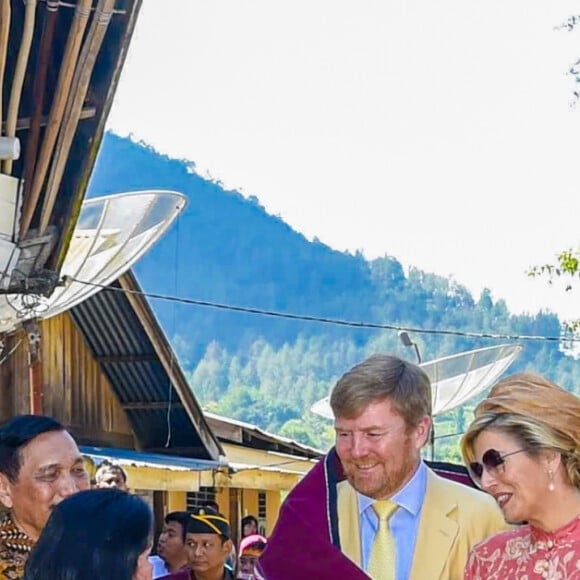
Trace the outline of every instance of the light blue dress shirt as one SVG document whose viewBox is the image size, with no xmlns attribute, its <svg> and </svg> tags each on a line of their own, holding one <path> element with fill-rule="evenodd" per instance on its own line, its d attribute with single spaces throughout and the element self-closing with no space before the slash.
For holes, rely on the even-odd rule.
<svg viewBox="0 0 580 580">
<path fill-rule="evenodd" d="M 400 506 L 389 521 L 390 528 L 394 538 L 396 553 L 396 580 L 407 580 L 410 574 L 421 511 L 426 490 L 427 478 L 427 468 L 422 461 L 419 467 L 408 484 L 390 499 Z M 377 515 L 372 506 L 375 500 L 357 492 L 361 538 L 361 551 L 363 568 L 367 570 L 372 546 L 379 524 Z"/>
</svg>

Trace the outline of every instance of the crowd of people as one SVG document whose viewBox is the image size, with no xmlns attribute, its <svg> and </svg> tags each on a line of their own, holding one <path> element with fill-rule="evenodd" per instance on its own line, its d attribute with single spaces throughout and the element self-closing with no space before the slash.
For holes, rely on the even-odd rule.
<svg viewBox="0 0 580 580">
<path fill-rule="evenodd" d="M 152 568 L 152 579 L 189 580 L 193 577 L 197 580 L 226 580 L 245 579 L 250 580 L 255 578 L 255 564 L 265 547 L 268 539 L 257 533 L 258 520 L 251 514 L 242 519 L 242 538 L 238 550 L 235 549 L 229 521 L 219 511 L 219 507 L 216 502 L 208 501 L 204 506 L 193 510 L 172 512 L 165 516 L 163 528 L 158 540 L 156 550 L 157 554 L 149 557 Z"/>
<path fill-rule="evenodd" d="M 152 580 L 319 579 L 438 580 L 549 580 L 580 579 L 580 398 L 542 377 L 528 373 L 515 374 L 498 382 L 475 410 L 473 419 L 461 441 L 461 453 L 474 486 L 465 485 L 437 475 L 421 458 L 432 431 L 430 380 L 420 367 L 393 355 L 376 354 L 352 368 L 336 384 L 329 399 L 335 416 L 336 444 L 285 498 L 273 533 L 268 538 L 258 533 L 258 521 L 251 514 L 242 520 L 240 545 L 234 546 L 232 528 L 214 501 L 193 510 L 168 513 L 155 547 L 153 514 L 144 500 L 128 492 L 126 472 L 118 465 L 103 462 L 91 483 L 83 457 L 70 433 L 53 418 L 30 415 L 15 416 L 0 427 L 0 501 L 6 510 L 0 521 L 0 578 L 35 580 Z"/>
<path fill-rule="evenodd" d="M 438 476 L 421 460 L 421 450 L 430 439 L 432 394 L 429 378 L 420 367 L 393 355 L 376 354 L 349 370 L 338 380 L 329 399 L 335 417 L 336 445 L 286 497 L 275 528 L 257 565 L 259 577 L 278 580 L 347 578 L 353 580 L 371 578 L 390 580 L 575 580 L 580 579 L 580 398 L 544 378 L 530 373 L 518 373 L 499 381 L 475 410 L 473 422 L 463 437 L 461 447 L 464 459 L 477 489 Z M 288 558 L 300 545 L 300 558 Z"/>
<path fill-rule="evenodd" d="M 109 580 L 150 580 L 154 578 L 207 580 L 220 579 L 253 578 L 255 562 L 268 540 L 257 533 L 258 521 L 253 515 L 242 519 L 243 538 L 237 555 L 228 521 L 219 511 L 219 506 L 213 501 L 196 510 L 167 513 L 157 544 L 153 547 L 154 527 L 152 510 L 143 499 L 128 492 L 127 474 L 120 465 L 104 461 L 98 468 L 91 482 L 85 460 L 71 434 L 57 421 L 49 417 L 22 414 L 4 423 L 0 429 L 0 501 L 5 509 L 0 524 L 0 578 L 35 580 L 85 580 L 105 578 Z"/>
</svg>

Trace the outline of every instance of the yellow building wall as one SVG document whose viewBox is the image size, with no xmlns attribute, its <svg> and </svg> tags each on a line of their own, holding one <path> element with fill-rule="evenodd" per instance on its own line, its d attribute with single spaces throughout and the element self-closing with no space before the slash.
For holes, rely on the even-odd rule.
<svg viewBox="0 0 580 580">
<path fill-rule="evenodd" d="M 242 517 L 252 515 L 258 518 L 259 510 L 259 492 L 265 493 L 266 497 L 266 517 L 265 522 L 261 521 L 261 525 L 265 525 L 265 532 L 267 536 L 272 532 L 278 517 L 281 504 L 281 492 L 274 490 L 269 490 L 243 489 L 242 504 Z"/>
<path fill-rule="evenodd" d="M 216 501 L 220 508 L 221 513 L 229 520 L 230 518 L 230 510 L 229 489 L 231 489 L 227 487 L 218 488 L 216 495 Z"/>
<path fill-rule="evenodd" d="M 258 495 L 259 491 L 254 489 L 243 489 L 242 492 L 242 503 L 241 516 L 242 518 L 248 515 L 252 515 L 257 518 L 258 516 Z"/>
<path fill-rule="evenodd" d="M 274 490 L 266 490 L 266 519 L 265 524 L 266 528 L 265 532 L 267 536 L 271 534 L 277 520 L 282 500 L 282 493 Z M 237 490 L 240 497 L 240 503 L 239 508 L 240 518 L 249 515 L 253 515 L 258 518 L 258 497 L 261 490 L 249 489 Z M 168 490 L 164 497 L 163 516 L 171 512 L 178 511 L 185 511 L 187 508 L 187 493 L 183 491 L 174 491 Z M 231 520 L 231 513 L 230 496 L 231 488 L 223 487 L 216 490 L 216 500 L 220 507 L 221 513 L 229 520 Z M 150 480 L 147 488 L 154 488 Z"/>
<path fill-rule="evenodd" d="M 278 517 L 280 509 L 281 503 L 281 492 L 277 491 L 266 491 L 266 536 L 268 536 L 272 533 L 273 529 Z"/>
<path fill-rule="evenodd" d="M 180 471 L 139 466 L 123 466 L 127 474 L 128 483 L 130 488 L 146 490 L 174 492 L 193 491 L 199 491 L 200 472 Z"/>
<path fill-rule="evenodd" d="M 186 492 L 178 491 L 168 491 L 166 498 L 167 503 L 165 511 L 165 514 L 176 511 L 186 511 L 187 507 L 187 496 Z"/>
</svg>

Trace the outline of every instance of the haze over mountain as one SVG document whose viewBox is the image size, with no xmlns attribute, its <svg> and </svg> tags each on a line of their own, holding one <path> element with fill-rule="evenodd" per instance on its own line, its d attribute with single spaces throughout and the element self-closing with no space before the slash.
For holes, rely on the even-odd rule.
<svg viewBox="0 0 580 580">
<path fill-rule="evenodd" d="M 142 258 L 134 269 L 145 291 L 222 304 L 326 318 L 429 329 L 526 335 L 560 336 L 560 322 L 555 314 L 511 315 L 503 301 L 494 302 L 489 291 L 476 298 L 455 281 L 411 268 L 407 276 L 396 258 L 388 256 L 368 262 L 362 255 L 336 251 L 317 240 L 310 242 L 279 218 L 268 214 L 256 198 L 242 196 L 196 174 L 194 162 L 168 158 L 147 145 L 107 133 L 89 189 L 90 196 L 145 189 L 173 189 L 187 194 L 189 205 L 167 235 Z M 328 425 L 305 412 L 314 401 L 326 395 L 331 384 L 348 367 L 372 352 L 390 350 L 411 358 L 414 354 L 400 344 L 396 331 L 359 328 L 251 314 L 222 309 L 152 300 L 152 305 L 178 353 L 195 393 L 207 407 L 313 444 L 326 445 L 329 439 Z M 574 380 L 580 364 L 560 351 L 556 341 L 527 342 L 523 353 L 511 370 L 526 368 L 543 373 L 579 393 Z M 416 334 L 412 337 L 419 343 L 424 360 L 509 341 L 440 334 Z M 449 417 L 449 432 L 460 431 L 465 415 Z"/>
</svg>

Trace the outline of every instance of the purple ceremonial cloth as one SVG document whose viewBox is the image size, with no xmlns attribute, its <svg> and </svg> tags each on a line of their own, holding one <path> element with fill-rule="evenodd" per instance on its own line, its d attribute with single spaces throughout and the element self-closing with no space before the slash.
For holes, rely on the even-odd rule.
<svg viewBox="0 0 580 580">
<path fill-rule="evenodd" d="M 191 580 L 190 571 L 188 567 L 174 573 L 160 577 L 156 580 Z"/>
<path fill-rule="evenodd" d="M 336 452 L 333 448 L 293 489 L 282 505 L 277 523 L 264 551 L 257 563 L 259 575 L 266 580 L 304 580 L 312 578 L 319 580 L 369 580 L 368 575 L 341 552 L 338 528 L 338 517 L 336 503 L 336 484 L 346 478 Z M 427 462 L 439 475 L 472 486 L 464 468 L 447 464 Z"/>
<path fill-rule="evenodd" d="M 267 580 L 291 580 L 315 578 L 319 580 L 368 580 L 368 576 L 341 552 L 338 534 L 338 520 L 336 512 L 336 483 L 345 478 L 335 450 L 331 450 L 295 487 L 283 503 L 276 525 L 264 551 L 257 563 L 259 574 Z"/>
<path fill-rule="evenodd" d="M 469 476 L 466 468 L 462 465 L 458 465 L 445 462 L 426 461 L 425 463 L 440 476 L 447 479 L 475 488 L 477 488 Z"/>
</svg>

